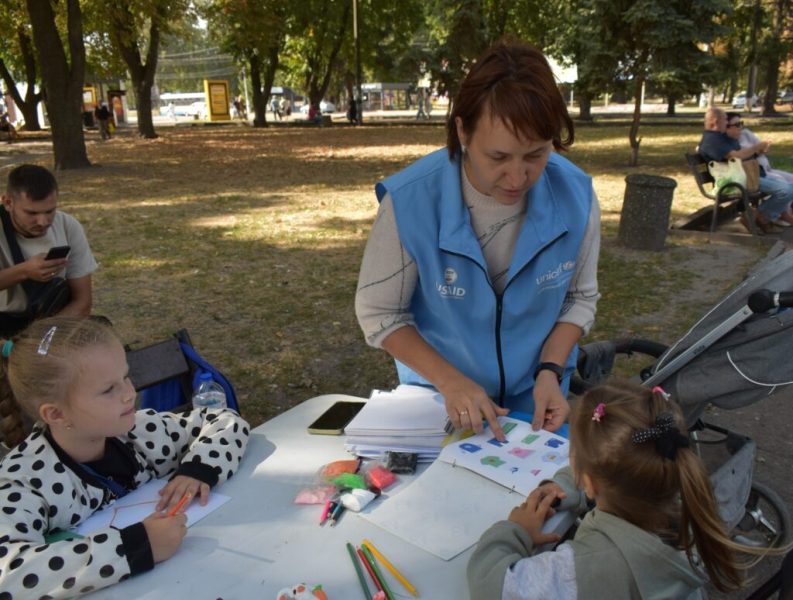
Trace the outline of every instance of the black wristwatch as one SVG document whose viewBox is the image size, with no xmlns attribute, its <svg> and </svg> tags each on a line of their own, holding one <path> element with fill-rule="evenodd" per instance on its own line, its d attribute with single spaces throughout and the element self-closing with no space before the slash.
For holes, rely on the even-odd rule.
<svg viewBox="0 0 793 600">
<path fill-rule="evenodd" d="M 564 372 L 564 367 L 558 364 L 551 362 L 541 362 L 535 371 L 534 375 L 535 379 L 536 379 L 541 370 L 548 370 L 554 372 L 560 384 L 562 380 Z"/>
</svg>

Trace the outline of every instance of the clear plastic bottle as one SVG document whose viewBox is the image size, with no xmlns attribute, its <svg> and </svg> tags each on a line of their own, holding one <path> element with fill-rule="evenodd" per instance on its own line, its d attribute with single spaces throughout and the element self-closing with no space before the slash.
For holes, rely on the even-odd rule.
<svg viewBox="0 0 793 600">
<path fill-rule="evenodd" d="M 227 404 L 225 393 L 221 385 L 213 380 L 210 373 L 204 373 L 200 375 L 199 384 L 195 390 L 192 399 L 193 408 L 206 408 L 217 409 L 226 408 Z"/>
</svg>

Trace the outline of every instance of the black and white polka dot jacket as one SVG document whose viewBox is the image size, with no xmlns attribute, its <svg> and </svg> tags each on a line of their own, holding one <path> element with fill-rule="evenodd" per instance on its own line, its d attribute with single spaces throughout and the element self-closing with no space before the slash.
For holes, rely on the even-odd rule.
<svg viewBox="0 0 793 600">
<path fill-rule="evenodd" d="M 112 584 L 153 567 L 151 549 L 143 525 L 139 523 L 120 530 L 110 527 L 83 538 L 70 538 L 45 544 L 45 536 L 55 530 L 67 531 L 83 521 L 101 507 L 113 502 L 114 497 L 99 481 L 86 473 L 53 443 L 40 423 L 29 436 L 0 462 L 0 600 L 43 598 L 72 598 Z M 213 485 L 224 481 L 235 472 L 244 453 L 249 433 L 248 423 L 231 410 L 212 410 L 202 409 L 179 414 L 138 411 L 134 428 L 125 436 L 118 438 L 129 455 L 136 485 L 140 485 L 150 480 L 176 474 L 190 475 Z"/>
</svg>

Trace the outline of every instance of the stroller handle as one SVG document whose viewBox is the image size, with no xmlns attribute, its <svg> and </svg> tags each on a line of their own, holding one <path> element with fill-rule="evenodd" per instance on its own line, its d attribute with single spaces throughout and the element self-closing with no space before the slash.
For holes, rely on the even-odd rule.
<svg viewBox="0 0 793 600">
<path fill-rule="evenodd" d="M 763 313 L 775 308 L 784 307 L 793 307 L 793 292 L 776 292 L 766 289 L 759 289 L 749 295 L 747 304 L 753 313 Z"/>
</svg>

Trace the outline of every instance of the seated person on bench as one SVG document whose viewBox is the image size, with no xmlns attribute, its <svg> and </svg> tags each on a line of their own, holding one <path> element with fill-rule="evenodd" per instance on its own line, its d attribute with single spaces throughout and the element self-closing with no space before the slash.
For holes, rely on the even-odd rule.
<svg viewBox="0 0 793 600">
<path fill-rule="evenodd" d="M 2 214 L 3 228 L 0 234 L 0 334 L 10 336 L 25 327 L 31 319 L 29 290 L 51 282 L 58 276 L 67 280 L 71 299 L 57 314 L 76 316 L 90 314 L 92 305 L 92 275 L 97 265 L 82 227 L 75 218 L 57 209 L 58 193 L 57 183 L 52 173 L 45 168 L 37 165 L 24 164 L 15 168 L 9 173 L 6 192 L 2 197 Z M 49 260 L 45 258 L 49 250 L 56 246 L 70 246 L 68 257 Z M 15 261 L 9 241 L 9 231 L 17 243 L 24 261 Z"/>
<path fill-rule="evenodd" d="M 730 127 L 727 122 L 727 116 L 722 109 L 710 107 L 705 114 L 705 128 L 699 147 L 699 153 L 708 161 L 724 162 L 731 158 L 747 159 L 768 151 L 769 143 L 764 141 L 742 149 L 739 140 L 728 135 L 728 129 L 734 129 L 738 126 Z M 762 167 L 760 173 L 760 191 L 771 196 L 761 204 L 756 215 L 757 225 L 765 232 L 770 231 L 772 222 L 779 219 L 793 224 L 793 216 L 788 212 L 793 198 L 793 185 L 782 181 L 767 177 Z"/>
</svg>

